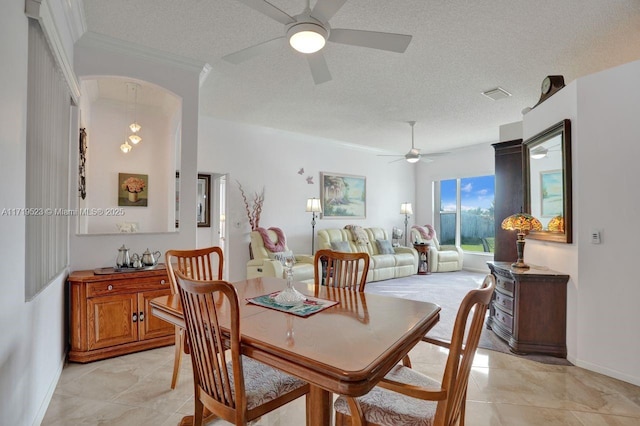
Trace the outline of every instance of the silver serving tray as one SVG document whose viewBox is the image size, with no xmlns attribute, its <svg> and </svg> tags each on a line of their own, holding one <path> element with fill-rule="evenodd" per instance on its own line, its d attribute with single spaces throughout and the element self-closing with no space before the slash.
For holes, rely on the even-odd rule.
<svg viewBox="0 0 640 426">
<path fill-rule="evenodd" d="M 99 275 L 105 275 L 117 273 L 128 273 L 146 271 L 154 270 L 159 269 L 166 269 L 164 263 L 160 263 L 153 266 L 147 266 L 139 268 L 125 267 L 120 268 L 118 267 L 112 267 L 100 268 L 94 269 L 94 274 Z"/>
</svg>

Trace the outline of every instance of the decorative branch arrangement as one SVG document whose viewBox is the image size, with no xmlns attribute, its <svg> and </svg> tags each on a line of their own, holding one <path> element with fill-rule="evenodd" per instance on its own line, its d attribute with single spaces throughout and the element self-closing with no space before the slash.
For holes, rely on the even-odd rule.
<svg viewBox="0 0 640 426">
<path fill-rule="evenodd" d="M 252 205 L 250 208 L 249 202 L 244 191 L 242 186 L 240 182 L 236 181 L 238 184 L 245 206 L 246 211 L 250 226 L 252 231 L 256 230 L 259 226 L 260 217 L 264 201 L 264 186 L 260 193 L 256 192 L 252 201 Z"/>
</svg>

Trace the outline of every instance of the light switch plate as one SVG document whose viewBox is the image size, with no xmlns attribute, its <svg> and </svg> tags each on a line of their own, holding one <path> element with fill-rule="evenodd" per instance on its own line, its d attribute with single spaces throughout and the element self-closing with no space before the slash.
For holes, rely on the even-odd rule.
<svg viewBox="0 0 640 426">
<path fill-rule="evenodd" d="M 600 232 L 599 230 L 593 230 L 591 234 L 591 243 L 594 244 L 599 244 L 601 243 L 601 239 Z"/>
</svg>

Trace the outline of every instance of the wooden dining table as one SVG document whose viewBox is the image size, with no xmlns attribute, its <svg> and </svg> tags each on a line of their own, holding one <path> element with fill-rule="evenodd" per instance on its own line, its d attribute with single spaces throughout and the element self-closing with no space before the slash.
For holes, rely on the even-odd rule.
<svg viewBox="0 0 640 426">
<path fill-rule="evenodd" d="M 276 278 L 254 278 L 234 283 L 240 303 L 240 331 L 243 354 L 308 382 L 310 386 L 307 426 L 330 426 L 332 419 L 332 394 L 360 396 L 370 391 L 421 339 L 439 320 L 440 307 L 436 304 L 368 293 L 301 283 L 294 283 L 295 288 L 305 295 L 339 302 L 306 318 L 249 303 L 247 299 L 283 290 L 287 280 Z M 186 327 L 178 295 L 153 298 L 150 302 L 153 315 L 181 327 Z M 224 317 L 225 312 L 223 307 L 218 312 Z M 190 420 L 185 418 L 182 424 L 188 424 Z"/>
</svg>

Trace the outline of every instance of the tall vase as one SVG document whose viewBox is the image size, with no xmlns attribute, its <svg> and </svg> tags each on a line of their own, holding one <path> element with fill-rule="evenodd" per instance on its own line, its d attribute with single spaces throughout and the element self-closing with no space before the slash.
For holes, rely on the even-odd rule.
<svg viewBox="0 0 640 426">
<path fill-rule="evenodd" d="M 136 192 L 129 192 L 128 194 L 128 198 L 130 202 L 137 202 L 138 200 L 138 193 Z"/>
</svg>

